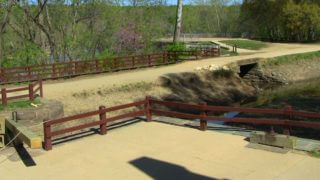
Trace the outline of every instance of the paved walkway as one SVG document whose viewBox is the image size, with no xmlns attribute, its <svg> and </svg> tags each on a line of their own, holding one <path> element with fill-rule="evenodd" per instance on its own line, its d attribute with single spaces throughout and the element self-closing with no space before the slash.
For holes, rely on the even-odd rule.
<svg viewBox="0 0 320 180">
<path fill-rule="evenodd" d="M 37 151 L 29 151 L 33 155 L 37 166 L 29 167 L 25 167 L 21 161 L 15 160 L 15 154 L 9 157 L 10 161 L 5 159 L 14 151 L 10 149 L 0 155 L 0 174 L 2 179 L 22 179 L 27 180 L 44 179 L 48 180 L 93 179 L 95 180 L 104 179 L 210 179 L 214 178 L 221 179 L 264 179 L 268 180 L 275 179 L 319 179 L 320 173 L 320 160 L 304 155 L 293 153 L 282 154 L 265 151 L 246 148 L 247 142 L 244 137 L 210 131 L 203 132 L 198 130 L 153 122 L 153 123 L 140 122 L 133 125 L 120 128 L 109 131 L 107 135 L 103 136 L 97 134 L 67 143 L 54 146 L 52 151 L 47 152 Z"/>
</svg>

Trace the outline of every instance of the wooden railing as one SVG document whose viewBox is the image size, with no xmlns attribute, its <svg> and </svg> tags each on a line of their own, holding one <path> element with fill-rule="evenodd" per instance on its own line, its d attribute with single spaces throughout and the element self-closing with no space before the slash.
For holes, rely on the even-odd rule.
<svg viewBox="0 0 320 180">
<path fill-rule="evenodd" d="M 271 126 L 278 125 L 286 127 L 300 127 L 318 129 L 320 128 L 320 122 L 289 120 L 293 118 L 293 116 L 298 116 L 308 118 L 320 118 L 320 113 L 309 112 L 295 111 L 290 108 L 278 109 L 243 108 L 241 107 L 213 106 L 209 106 L 205 104 L 190 104 L 157 100 L 146 97 L 145 100 L 128 104 L 107 108 L 101 105 L 98 110 L 76 115 L 54 120 L 50 120 L 44 123 L 44 150 L 52 150 L 52 138 L 59 135 L 95 126 L 100 126 L 100 134 L 106 134 L 107 130 L 107 123 L 126 118 L 134 118 L 138 116 L 146 115 L 146 121 L 148 122 L 152 121 L 152 115 L 182 118 L 183 119 L 196 120 L 200 120 L 200 130 L 206 131 L 208 121 L 221 121 L 242 123 L 259 124 L 269 125 Z M 209 115 L 207 114 L 211 112 L 235 112 L 244 113 L 267 114 L 274 114 L 286 116 L 289 118 L 285 119 L 255 118 L 225 117 Z M 92 122 L 78 125 L 55 131 L 51 130 L 53 125 L 63 123 L 97 115 L 99 115 L 99 120 Z M 139 110 L 112 117 L 108 117 L 106 113 L 136 106 L 144 106 Z M 187 110 L 193 112 L 197 111 L 200 114 L 183 113 L 172 110 L 160 110 L 155 107 L 165 106 L 167 109 L 172 107 Z"/>
<path fill-rule="evenodd" d="M 31 101 L 33 101 L 38 94 L 41 97 L 43 97 L 43 87 L 42 80 L 39 80 L 33 83 L 29 83 L 28 86 L 16 88 L 1 88 L 1 102 L 4 107 L 5 107 L 8 105 L 8 101 L 13 100 L 19 99 L 23 99 L 27 98 Z M 22 91 L 26 91 L 27 93 L 27 94 L 12 96 L 8 95 L 11 93 L 15 92 L 19 92 Z"/>
<path fill-rule="evenodd" d="M 148 117 L 150 117 L 147 110 L 150 109 L 148 104 L 149 100 L 148 99 L 141 101 L 107 108 L 101 105 L 98 110 L 76 115 L 54 120 L 49 120 L 43 124 L 44 132 L 44 150 L 52 150 L 52 137 L 79 130 L 96 126 L 100 125 L 100 134 L 102 135 L 106 134 L 107 130 L 107 123 L 114 121 L 123 119 L 128 118 L 132 118 L 145 115 Z M 81 119 L 94 116 L 96 116 L 99 115 L 99 120 L 88 123 L 78 125 L 55 131 L 52 130 L 52 126 L 58 124 Z M 111 117 L 108 117 L 107 114 L 109 112 L 120 110 L 132 107 L 141 106 L 145 106 L 140 110 Z"/>
<path fill-rule="evenodd" d="M 255 124 L 274 125 L 278 125 L 288 127 L 295 127 L 316 128 L 316 129 L 320 128 L 320 122 L 300 121 L 295 120 L 291 120 L 295 116 L 306 118 L 313 118 L 320 119 L 320 113 L 311 112 L 295 111 L 289 106 L 283 109 L 272 109 L 250 108 L 235 107 L 219 106 L 208 106 L 206 103 L 198 105 L 194 104 L 189 104 L 177 102 L 163 101 L 151 99 L 149 103 L 151 105 L 161 105 L 166 107 L 170 107 L 182 109 L 192 111 L 197 111 L 201 112 L 199 115 L 195 114 L 181 113 L 181 112 L 153 109 L 155 108 L 150 109 L 150 113 L 156 115 L 173 117 L 191 119 L 200 119 L 200 126 L 201 130 L 207 130 L 207 121 L 222 121 L 229 122 L 246 123 Z M 286 116 L 288 119 L 276 119 L 264 118 L 226 117 L 207 115 L 211 112 L 233 112 L 242 113 L 265 114 L 273 114 L 277 115 Z"/>
<path fill-rule="evenodd" d="M 141 55 L 122 57 L 101 59 L 84 61 L 77 61 L 61 63 L 47 64 L 41 65 L 20 67 L 8 68 L 0 68 L 0 84 L 12 83 L 17 82 L 33 81 L 39 79 L 53 79 L 69 77 L 77 76 L 82 75 L 116 71 L 125 70 L 148 67 L 162 65 L 171 64 L 184 59 L 180 58 L 183 56 L 193 56 L 190 58 L 198 59 L 203 54 L 204 57 L 210 56 L 214 57 L 220 55 L 220 51 L 217 49 L 210 49 L 212 50 L 192 51 L 172 51 L 154 54 Z"/>
</svg>

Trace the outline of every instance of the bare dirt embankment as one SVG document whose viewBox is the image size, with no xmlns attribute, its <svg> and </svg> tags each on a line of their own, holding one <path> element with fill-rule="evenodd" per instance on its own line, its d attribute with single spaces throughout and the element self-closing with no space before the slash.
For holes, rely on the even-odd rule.
<svg viewBox="0 0 320 180">
<path fill-rule="evenodd" d="M 45 97 L 49 99 L 55 99 L 64 103 L 65 107 L 65 114 L 67 115 L 90 110 L 97 109 L 99 105 L 111 106 L 113 105 L 130 102 L 136 99 L 145 97 L 147 95 L 159 96 L 163 94 L 170 93 L 167 89 L 160 86 L 157 83 L 158 78 L 169 73 L 193 72 L 196 67 L 206 66 L 212 64 L 216 65 L 221 67 L 230 63 L 252 58 L 265 58 L 296 53 L 308 52 L 320 50 L 320 46 L 317 44 L 288 44 L 270 43 L 268 47 L 260 50 L 255 53 L 245 53 L 238 56 L 213 58 L 196 61 L 190 61 L 168 66 L 149 68 L 132 71 L 127 71 L 115 73 L 87 76 L 64 80 L 50 81 L 46 81 L 44 84 Z M 122 91 L 122 89 L 127 87 L 129 91 Z"/>
</svg>

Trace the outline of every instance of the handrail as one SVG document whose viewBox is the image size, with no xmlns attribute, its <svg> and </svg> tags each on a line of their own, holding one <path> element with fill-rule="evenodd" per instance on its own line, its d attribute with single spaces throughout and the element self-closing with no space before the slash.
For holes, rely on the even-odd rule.
<svg viewBox="0 0 320 180">
<path fill-rule="evenodd" d="M 300 121 L 290 120 L 291 115 L 297 115 L 305 117 L 312 117 L 316 118 L 320 117 L 320 113 L 307 112 L 299 111 L 295 111 L 288 107 L 281 109 L 272 109 L 250 108 L 229 107 L 221 106 L 210 106 L 204 103 L 202 104 L 190 104 L 178 102 L 165 101 L 153 99 L 146 97 L 146 99 L 141 101 L 125 104 L 107 108 L 100 106 L 98 110 L 75 115 L 54 120 L 50 120 L 44 123 L 44 150 L 52 150 L 52 137 L 94 126 L 100 125 L 100 134 L 106 134 L 107 130 L 107 123 L 113 121 L 145 115 L 147 122 L 152 121 L 152 115 L 166 116 L 194 120 L 200 120 L 200 130 L 207 130 L 207 121 L 219 121 L 245 123 L 271 125 L 278 125 L 288 127 L 299 127 L 320 129 L 320 122 Z M 284 119 L 260 118 L 234 117 L 223 117 L 212 115 L 208 115 L 208 112 L 217 112 L 215 111 L 231 112 L 238 111 L 236 112 L 275 114 L 285 115 L 289 117 Z M 62 129 L 55 131 L 51 131 L 52 125 L 92 116 L 99 115 L 99 121 L 96 121 Z M 136 106 L 143 106 L 144 108 L 139 110 L 110 117 L 107 117 L 106 113 Z M 184 113 L 171 110 L 167 110 L 155 109 L 155 104 L 168 107 L 181 108 L 194 111 L 199 111 L 199 114 Z"/>
<path fill-rule="evenodd" d="M 36 97 L 38 92 L 40 97 L 43 97 L 43 89 L 42 80 L 39 80 L 35 83 L 29 83 L 28 86 L 24 87 L 13 88 L 9 89 L 5 88 L 6 87 L 1 88 L 1 103 L 5 108 L 8 104 L 9 99 L 10 100 L 26 98 L 29 98 L 30 101 L 33 101 L 35 97 Z M 19 91 L 28 91 L 28 94 L 19 95 L 13 96 L 8 96 L 9 93 L 17 92 L 21 92 Z M 39 87 L 36 87 L 37 86 Z"/>
</svg>

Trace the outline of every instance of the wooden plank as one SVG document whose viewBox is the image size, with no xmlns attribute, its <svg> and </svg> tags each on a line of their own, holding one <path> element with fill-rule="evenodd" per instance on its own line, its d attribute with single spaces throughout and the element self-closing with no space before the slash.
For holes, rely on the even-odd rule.
<svg viewBox="0 0 320 180">
<path fill-rule="evenodd" d="M 145 110 L 139 110 L 141 111 L 136 111 L 120 115 L 108 118 L 107 117 L 107 122 L 115 121 L 118 120 L 128 118 L 133 118 L 139 116 L 145 115 Z"/>
<path fill-rule="evenodd" d="M 95 110 L 97 111 L 93 111 L 80 114 L 75 115 L 62 118 L 54 120 L 51 120 L 46 123 L 49 125 L 51 125 L 65 122 L 78 119 L 83 118 L 84 118 L 100 114 L 100 110 Z"/>
<path fill-rule="evenodd" d="M 12 132 L 14 136 L 20 132 L 20 133 L 17 138 L 22 142 L 23 142 L 33 149 L 38 149 L 42 148 L 42 138 L 38 135 L 29 130 L 28 128 L 12 120 L 10 120 L 6 119 L 6 123 L 5 124 L 7 129 Z"/>
<path fill-rule="evenodd" d="M 11 89 L 7 89 L 6 92 L 8 93 L 20 91 L 28 90 L 28 87 L 20 87 L 22 88 Z"/>
<path fill-rule="evenodd" d="M 115 106 L 108 108 L 104 109 L 104 112 L 109 112 L 118 110 L 132 107 L 142 105 L 143 105 L 147 102 L 144 100 L 143 101 L 135 102 L 127 104 Z"/>
<path fill-rule="evenodd" d="M 158 100 L 152 99 L 151 100 L 150 99 L 151 103 L 152 104 L 157 104 L 169 107 L 171 106 L 172 107 L 178 108 L 177 107 L 185 109 L 202 110 L 203 108 L 202 106 L 195 104 L 189 104 L 177 102 L 165 101 Z"/>
<path fill-rule="evenodd" d="M 25 98 L 29 97 L 29 94 L 25 94 L 27 95 L 21 95 L 17 96 L 7 97 L 7 100 L 11 100 L 18 99 Z"/>
</svg>

